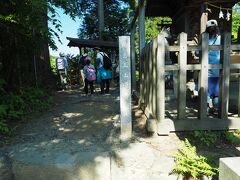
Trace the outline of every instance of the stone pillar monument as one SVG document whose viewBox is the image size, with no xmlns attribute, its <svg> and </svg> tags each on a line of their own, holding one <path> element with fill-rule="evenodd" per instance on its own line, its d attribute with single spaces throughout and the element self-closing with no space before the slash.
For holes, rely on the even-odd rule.
<svg viewBox="0 0 240 180">
<path fill-rule="evenodd" d="M 120 75 L 120 110 L 121 130 L 121 137 L 119 137 L 123 140 L 127 140 L 131 138 L 132 132 L 132 121 L 131 100 L 131 71 L 130 50 L 130 36 L 120 36 L 119 39 L 119 55 Z"/>
</svg>

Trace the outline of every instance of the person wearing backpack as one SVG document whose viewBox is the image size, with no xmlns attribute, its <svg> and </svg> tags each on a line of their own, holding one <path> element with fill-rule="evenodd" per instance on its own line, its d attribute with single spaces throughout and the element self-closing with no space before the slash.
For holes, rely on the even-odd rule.
<svg viewBox="0 0 240 180">
<path fill-rule="evenodd" d="M 96 59 L 97 65 L 98 68 L 96 69 L 98 70 L 97 75 L 97 82 L 100 83 L 101 90 L 101 94 L 108 93 L 109 93 L 110 81 L 112 77 L 112 71 L 111 73 L 112 67 L 111 61 L 110 59 L 106 53 L 102 51 L 101 50 L 99 47 L 95 47 L 94 49 L 97 53 Z"/>
<path fill-rule="evenodd" d="M 85 81 L 84 81 L 85 83 L 84 90 L 87 96 L 88 92 L 88 85 L 90 85 L 90 90 L 92 95 L 93 94 L 94 88 L 93 84 L 96 79 L 96 74 L 95 67 L 91 64 L 90 59 L 91 58 L 87 58 L 86 60 L 86 64 L 83 69 L 83 72 L 85 77 Z"/>
</svg>

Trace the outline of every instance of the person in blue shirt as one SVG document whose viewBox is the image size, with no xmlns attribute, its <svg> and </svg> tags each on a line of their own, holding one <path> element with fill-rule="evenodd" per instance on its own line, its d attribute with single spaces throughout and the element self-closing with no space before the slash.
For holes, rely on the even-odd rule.
<svg viewBox="0 0 240 180">
<path fill-rule="evenodd" d="M 209 69 L 208 72 L 208 103 L 213 105 L 213 107 L 210 106 L 208 110 L 209 111 L 214 112 L 218 111 L 219 103 L 218 105 L 219 89 L 219 78 L 220 74 L 219 69 Z M 219 29 L 218 24 L 216 20 L 212 19 L 207 22 L 206 28 L 206 32 L 209 33 L 209 45 L 220 45 L 221 43 L 221 38 Z M 220 50 L 209 50 L 209 64 L 220 64 Z"/>
<path fill-rule="evenodd" d="M 208 105 L 208 113 L 214 113 L 218 111 L 219 105 L 219 86 L 220 74 L 219 69 L 209 69 L 208 72 L 208 95 L 207 99 Z M 220 45 L 221 43 L 221 37 L 220 32 L 217 21 L 213 19 L 211 20 L 209 20 L 206 25 L 206 31 L 209 35 L 209 39 L 208 44 L 211 45 Z M 209 50 L 209 56 L 208 63 L 211 64 L 220 64 L 220 50 Z M 196 85 L 195 90 L 199 89 L 198 88 L 197 82 Z M 196 53 L 197 57 L 199 55 L 199 51 L 197 51 Z"/>
<path fill-rule="evenodd" d="M 97 82 L 100 83 L 101 90 L 101 94 L 107 93 L 107 94 L 109 93 L 110 83 L 112 77 L 112 73 L 110 69 L 106 69 L 102 66 L 104 66 L 103 57 L 104 55 L 108 56 L 107 55 L 105 52 L 101 51 L 101 48 L 97 47 L 94 48 L 94 49 L 97 53 L 96 57 L 97 67 Z"/>
</svg>

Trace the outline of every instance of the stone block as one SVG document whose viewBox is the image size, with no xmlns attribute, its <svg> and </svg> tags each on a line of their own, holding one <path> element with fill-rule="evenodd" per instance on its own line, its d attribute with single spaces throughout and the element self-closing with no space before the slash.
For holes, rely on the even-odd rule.
<svg viewBox="0 0 240 180">
<path fill-rule="evenodd" d="M 229 157 L 227 158 L 220 158 L 220 167 L 219 176 L 219 180 L 240 180 L 240 157 Z"/>
</svg>

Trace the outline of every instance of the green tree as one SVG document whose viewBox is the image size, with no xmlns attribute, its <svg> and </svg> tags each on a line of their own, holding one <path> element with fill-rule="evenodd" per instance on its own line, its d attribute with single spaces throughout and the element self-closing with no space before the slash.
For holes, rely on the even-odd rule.
<svg viewBox="0 0 240 180">
<path fill-rule="evenodd" d="M 235 40 L 237 37 L 238 27 L 239 29 L 240 23 L 240 10 L 239 12 L 240 7 L 240 3 L 238 3 L 233 7 L 232 16 L 232 33 L 234 37 Z"/>
<path fill-rule="evenodd" d="M 134 6 L 135 1 L 113 0 L 108 0 L 104 1 L 104 16 L 105 28 L 103 34 L 103 39 L 106 40 L 115 40 L 117 39 L 119 35 L 125 35 L 128 33 L 129 15 L 130 10 L 129 8 Z M 83 13 L 82 11 L 83 16 L 83 20 L 81 25 L 79 29 L 79 33 L 78 34 L 80 38 L 91 39 L 98 39 L 99 37 L 98 25 L 97 0 L 89 0 L 86 4 L 86 8 Z"/>
<path fill-rule="evenodd" d="M 57 48 L 53 40 L 54 36 L 60 37 L 58 35 L 61 31 L 61 26 L 60 22 L 57 18 L 57 14 L 54 7 L 59 7 L 64 9 L 66 14 L 68 14 L 73 18 L 76 16 L 81 8 L 80 0 L 66 0 L 62 1 L 56 0 L 5 0 L 0 2 L 0 74 L 0 78 L 6 80 L 6 88 L 11 89 L 18 89 L 19 87 L 45 84 L 50 84 L 51 78 L 51 69 L 50 67 L 48 45 L 55 49 Z M 48 28 L 48 21 L 56 27 L 53 29 Z M 48 17 L 48 12 L 52 15 Z"/>
</svg>

